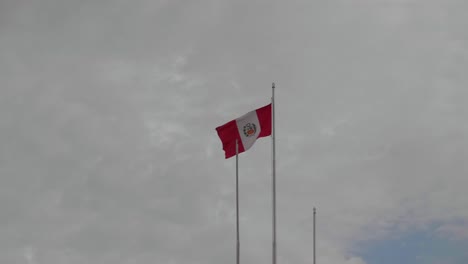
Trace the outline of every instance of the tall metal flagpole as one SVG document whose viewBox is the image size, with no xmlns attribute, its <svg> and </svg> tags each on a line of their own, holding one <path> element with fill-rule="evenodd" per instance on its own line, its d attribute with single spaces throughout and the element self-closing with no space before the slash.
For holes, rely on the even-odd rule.
<svg viewBox="0 0 468 264">
<path fill-rule="evenodd" d="M 240 253 L 239 224 L 239 188 L 238 169 L 238 141 L 236 138 L 236 263 L 239 264 L 240 262 Z"/>
<path fill-rule="evenodd" d="M 313 211 L 313 264 L 316 264 L 316 209 L 314 206 Z"/>
<path fill-rule="evenodd" d="M 272 213 L 273 211 L 272 220 L 273 237 L 272 250 L 272 264 L 276 264 L 276 254 L 277 256 L 276 247 L 276 164 L 275 141 L 275 104 L 274 100 L 275 90 L 275 83 L 272 83 L 272 139 L 272 200 L 273 206 Z"/>
</svg>

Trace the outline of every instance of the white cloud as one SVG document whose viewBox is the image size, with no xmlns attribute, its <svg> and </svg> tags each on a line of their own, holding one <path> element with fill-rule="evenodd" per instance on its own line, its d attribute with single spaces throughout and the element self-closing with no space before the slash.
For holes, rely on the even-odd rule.
<svg viewBox="0 0 468 264">
<path fill-rule="evenodd" d="M 37 264 L 38 262 L 36 261 L 35 252 L 33 248 L 29 247 L 24 249 L 24 256 L 26 260 L 27 264 Z"/>
<path fill-rule="evenodd" d="M 468 225 L 464 224 L 453 224 L 449 223 L 441 226 L 436 229 L 436 233 L 440 236 L 444 237 L 445 238 L 457 240 L 468 240 Z"/>
</svg>

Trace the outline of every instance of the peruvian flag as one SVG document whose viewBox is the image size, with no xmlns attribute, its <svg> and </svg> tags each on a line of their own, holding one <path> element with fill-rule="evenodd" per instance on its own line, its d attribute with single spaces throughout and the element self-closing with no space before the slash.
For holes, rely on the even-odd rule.
<svg viewBox="0 0 468 264">
<path fill-rule="evenodd" d="M 216 128 L 218 135 L 222 142 L 225 153 L 225 157 L 226 159 L 236 155 L 236 138 L 238 141 L 238 153 L 241 153 L 249 149 L 255 142 L 257 138 L 264 137 L 271 135 L 272 126 L 271 103 L 265 106 L 250 112 L 241 117 L 236 119 Z"/>
</svg>

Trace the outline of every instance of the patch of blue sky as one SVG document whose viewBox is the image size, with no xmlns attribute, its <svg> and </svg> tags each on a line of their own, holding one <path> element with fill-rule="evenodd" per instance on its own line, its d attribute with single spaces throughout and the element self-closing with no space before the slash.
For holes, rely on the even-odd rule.
<svg viewBox="0 0 468 264">
<path fill-rule="evenodd" d="M 394 237 L 377 241 L 369 241 L 361 243 L 355 253 L 365 260 L 367 264 L 458 264 L 468 264 L 468 240 L 458 240 L 440 236 L 435 233 L 436 227 L 427 229 L 407 232 Z"/>
</svg>

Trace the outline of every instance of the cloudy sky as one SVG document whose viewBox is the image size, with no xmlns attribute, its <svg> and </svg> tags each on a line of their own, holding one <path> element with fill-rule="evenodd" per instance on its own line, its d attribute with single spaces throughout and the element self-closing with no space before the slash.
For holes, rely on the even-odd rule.
<svg viewBox="0 0 468 264">
<path fill-rule="evenodd" d="M 468 162 L 468 33 L 467 2 L 463 0 L 186 0 L 0 0 L 0 262 L 10 264 L 214 264 L 235 262 L 235 159 L 225 160 L 215 127 L 270 102 L 272 81 L 276 82 L 277 134 L 278 264 L 304 264 L 312 262 L 312 207 L 318 207 L 317 236 L 318 264 L 468 264 Z M 240 156 L 241 263 L 271 263 L 271 141 L 265 137 Z"/>
</svg>

